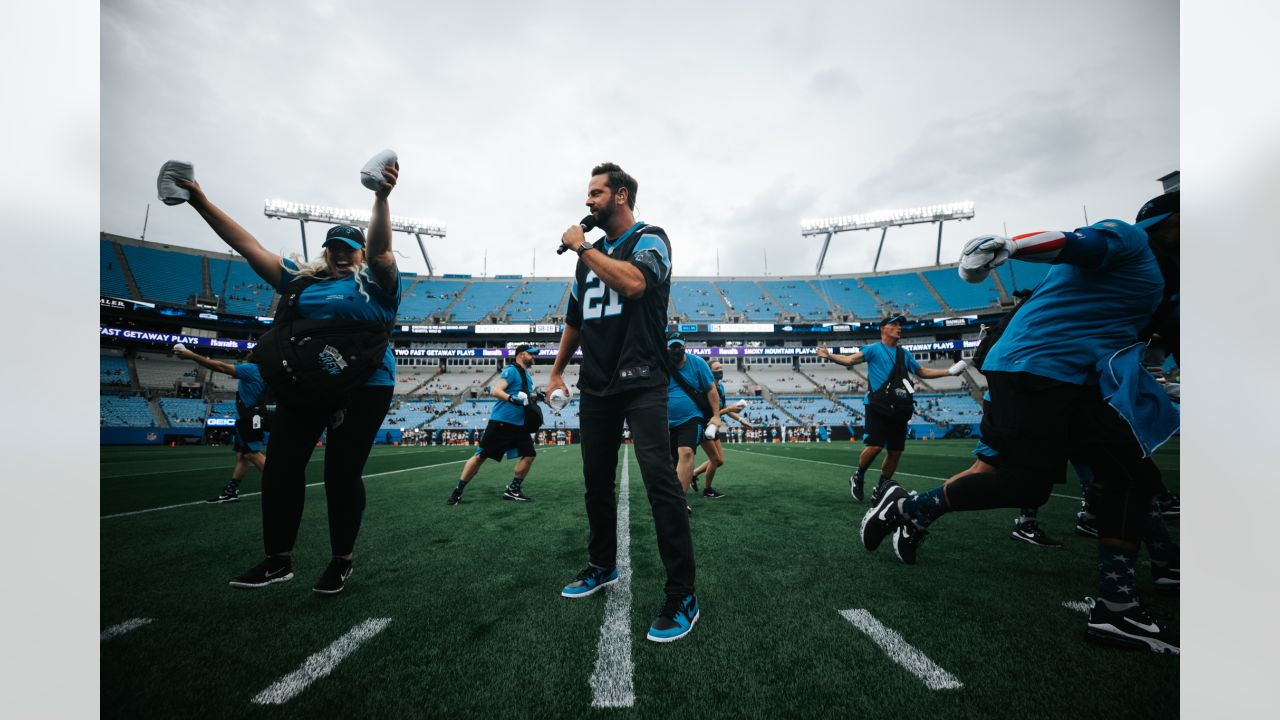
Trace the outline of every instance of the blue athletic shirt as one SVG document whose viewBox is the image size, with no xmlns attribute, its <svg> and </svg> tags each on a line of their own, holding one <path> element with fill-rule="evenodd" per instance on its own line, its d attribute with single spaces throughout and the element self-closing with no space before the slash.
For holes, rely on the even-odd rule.
<svg viewBox="0 0 1280 720">
<path fill-rule="evenodd" d="M 522 427 L 525 421 L 524 408 L 496 398 L 491 410 L 490 419 Z M 530 402 L 533 402 L 534 391 L 533 378 L 529 375 L 527 386 L 521 382 L 520 373 L 513 364 L 506 366 L 499 377 L 507 381 L 506 393 L 514 395 L 523 390 L 529 396 Z"/>
<path fill-rule="evenodd" d="M 860 350 L 866 360 L 868 367 L 869 391 L 866 397 L 868 402 L 871 393 L 879 390 L 892 373 L 896 360 L 897 347 L 888 347 L 882 343 L 878 342 L 865 347 Z M 912 354 L 904 349 L 904 366 L 907 372 L 914 374 L 919 372 L 920 366 Z"/>
<path fill-rule="evenodd" d="M 1106 240 L 1106 251 L 1099 267 L 1090 269 L 1063 263 L 1053 265 L 1042 282 L 1011 321 L 984 361 L 984 371 L 1027 372 L 1073 384 L 1097 383 L 1097 361 L 1135 342 L 1162 298 L 1164 281 L 1144 230 L 1119 220 L 1107 219 L 1076 232 L 1095 233 Z"/>
<path fill-rule="evenodd" d="M 266 390 L 265 382 L 257 365 L 250 362 L 244 362 L 234 366 L 235 376 L 238 380 L 237 397 L 238 402 L 246 407 L 251 408 L 258 404 Z"/>
<path fill-rule="evenodd" d="M 668 383 L 668 427 L 675 427 L 694 419 L 702 419 L 702 413 L 694 402 L 673 378 Z M 684 365 L 677 371 L 690 387 L 704 395 L 711 389 L 715 382 L 707 362 L 698 356 L 686 353 Z"/>
<path fill-rule="evenodd" d="M 360 294 L 353 274 L 341 278 L 320 280 L 304 289 L 300 296 L 298 306 L 301 317 L 311 319 L 373 320 L 387 324 L 394 321 L 403 292 L 403 285 L 399 271 L 395 268 L 395 288 L 391 294 L 378 285 L 367 264 L 360 272 L 369 301 Z M 382 367 L 376 370 L 367 382 L 366 386 L 393 386 L 395 382 L 395 364 L 392 344 L 388 342 Z M 298 274 L 298 264 L 291 259 L 285 258 L 277 291 L 284 293 L 288 285 Z"/>
</svg>

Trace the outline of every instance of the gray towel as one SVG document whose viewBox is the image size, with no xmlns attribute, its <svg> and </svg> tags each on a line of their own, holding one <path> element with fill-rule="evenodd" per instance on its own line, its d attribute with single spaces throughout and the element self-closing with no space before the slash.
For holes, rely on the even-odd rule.
<svg viewBox="0 0 1280 720">
<path fill-rule="evenodd" d="M 394 150 L 385 149 L 372 157 L 363 167 L 360 173 L 361 183 L 367 188 L 376 192 L 384 181 L 382 173 L 383 168 L 394 166 L 399 160 Z"/>
<path fill-rule="evenodd" d="M 165 163 L 160 170 L 157 180 L 158 196 L 166 205 L 176 205 L 187 201 L 191 198 L 189 191 L 176 185 L 175 180 L 187 180 L 194 181 L 194 169 L 192 163 L 183 161 L 170 160 Z"/>
</svg>

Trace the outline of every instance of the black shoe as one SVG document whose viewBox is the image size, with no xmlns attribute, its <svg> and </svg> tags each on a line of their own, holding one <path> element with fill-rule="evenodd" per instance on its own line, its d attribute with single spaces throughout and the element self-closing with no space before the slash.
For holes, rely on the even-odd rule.
<svg viewBox="0 0 1280 720">
<path fill-rule="evenodd" d="M 513 489 L 508 485 L 503 494 L 503 498 L 506 499 L 516 501 L 522 501 L 527 502 L 533 499 L 523 494 L 520 489 Z"/>
<path fill-rule="evenodd" d="M 849 477 L 851 494 L 854 499 L 860 502 L 864 497 L 864 478 L 855 473 Z"/>
<path fill-rule="evenodd" d="M 262 562 L 230 581 L 230 586 L 237 588 L 260 588 L 273 583 L 287 581 L 293 578 L 291 560 L 290 556 L 269 556 Z"/>
<path fill-rule="evenodd" d="M 224 487 L 218 496 L 210 499 L 205 502 L 213 504 L 239 501 L 238 484 L 231 483 Z"/>
<path fill-rule="evenodd" d="M 1012 539 L 1043 547 L 1054 548 L 1063 548 L 1063 543 L 1053 539 L 1046 534 L 1041 530 L 1036 522 L 1026 522 L 1016 525 L 1010 536 Z"/>
<path fill-rule="evenodd" d="M 1165 592 L 1177 592 L 1180 588 L 1180 572 L 1178 567 L 1172 567 L 1168 565 L 1163 566 L 1152 563 L 1151 567 L 1156 589 Z"/>
<path fill-rule="evenodd" d="M 870 500 L 870 504 L 874 506 L 879 503 L 880 499 L 882 498 L 887 486 L 893 483 L 878 483 L 873 489 Z"/>
<path fill-rule="evenodd" d="M 726 495 L 715 490 L 711 488 L 707 488 L 702 492 L 703 497 L 711 499 L 720 499 L 726 497 Z"/>
<path fill-rule="evenodd" d="M 320 594 L 331 595 L 339 593 L 344 589 L 346 580 L 351 576 L 353 568 L 350 560 L 334 557 L 320 578 L 313 587 L 313 591 Z"/>
<path fill-rule="evenodd" d="M 872 506 L 864 516 L 860 528 L 860 537 L 865 548 L 869 551 L 874 551 L 882 541 L 887 536 L 903 523 L 903 518 L 897 506 L 898 501 L 907 497 L 907 491 L 895 483 L 889 483 L 879 501 Z"/>
<path fill-rule="evenodd" d="M 1177 519 L 1180 515 L 1180 500 L 1177 495 L 1169 494 L 1156 498 L 1155 503 L 1161 516 L 1166 519 Z"/>
<path fill-rule="evenodd" d="M 462 496 L 462 491 L 455 488 L 447 500 L 447 505 L 451 506 L 456 505 L 461 502 Z"/>
<path fill-rule="evenodd" d="M 927 530 L 917 527 L 914 523 L 907 521 L 895 530 L 893 536 L 893 547 L 898 559 L 905 564 L 915 565 L 918 547 L 928 535 Z"/>
<path fill-rule="evenodd" d="M 1080 535 L 1096 538 L 1098 537 L 1098 531 L 1095 522 L 1095 518 L 1091 515 L 1084 513 L 1077 514 L 1077 522 L 1075 528 L 1075 532 Z"/>
<path fill-rule="evenodd" d="M 1087 637 L 1090 641 L 1126 647 L 1144 647 L 1154 652 L 1179 654 L 1178 642 L 1167 628 L 1154 621 L 1139 604 L 1121 611 L 1110 610 L 1101 600 L 1085 599 L 1090 606 L 1087 628 Z"/>
</svg>

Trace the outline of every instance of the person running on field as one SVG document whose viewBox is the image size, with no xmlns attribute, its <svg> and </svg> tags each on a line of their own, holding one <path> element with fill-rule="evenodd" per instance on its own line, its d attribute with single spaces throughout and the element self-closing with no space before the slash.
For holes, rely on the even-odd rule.
<svg viewBox="0 0 1280 720">
<path fill-rule="evenodd" d="M 522 485 L 528 474 L 537 454 L 530 433 L 524 430 L 525 408 L 538 400 L 529 371 L 538 351 L 527 345 L 520 345 L 515 350 L 513 362 L 504 369 L 489 392 L 495 400 L 488 422 L 476 451 L 464 466 L 459 482 L 446 501 L 448 505 L 457 505 L 462 499 L 466 486 L 475 477 L 486 458 L 500 463 L 504 457 L 514 455 L 519 457 L 511 483 L 504 489 L 503 498 L 514 501 L 528 501 L 533 500 L 522 492 Z"/>
</svg>

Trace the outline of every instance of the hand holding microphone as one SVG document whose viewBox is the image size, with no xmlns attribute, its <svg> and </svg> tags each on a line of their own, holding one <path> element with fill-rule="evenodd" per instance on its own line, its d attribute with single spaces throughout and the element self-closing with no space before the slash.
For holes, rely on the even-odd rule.
<svg viewBox="0 0 1280 720">
<path fill-rule="evenodd" d="M 596 224 L 596 218 L 592 215 L 588 215 L 579 222 L 579 226 L 583 233 L 588 232 L 595 228 Z M 562 242 L 560 246 L 557 250 L 557 254 L 562 254 L 573 248 L 569 246 L 562 235 Z M 576 229 L 572 227 L 566 231 L 565 236 Z"/>
</svg>

